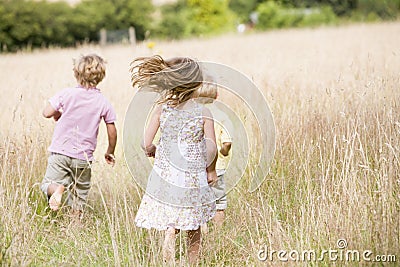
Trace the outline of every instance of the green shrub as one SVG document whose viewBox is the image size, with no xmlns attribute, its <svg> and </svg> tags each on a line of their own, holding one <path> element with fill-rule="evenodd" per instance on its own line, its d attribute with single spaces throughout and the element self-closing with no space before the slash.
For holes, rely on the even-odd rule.
<svg viewBox="0 0 400 267">
<path fill-rule="evenodd" d="M 258 20 L 257 24 L 257 28 L 262 29 L 276 28 L 275 20 L 279 13 L 281 9 L 280 5 L 272 1 L 268 1 L 259 5 L 257 8 Z"/>
<path fill-rule="evenodd" d="M 259 29 L 284 28 L 290 27 L 307 26 L 314 26 L 322 24 L 328 24 L 334 22 L 336 19 L 336 15 L 329 6 L 327 6 L 320 8 L 288 8 L 281 5 L 273 1 L 269 1 L 259 5 L 257 9 L 258 17 L 258 22 L 256 26 Z"/>
<path fill-rule="evenodd" d="M 181 2 L 177 2 L 179 3 L 167 4 L 161 7 L 161 11 L 162 17 L 161 21 L 157 24 L 153 30 L 153 35 L 163 38 L 167 38 L 176 39 L 183 38 L 185 34 L 186 23 L 188 20 L 187 16 L 185 12 L 183 12 L 183 7 Z"/>
<path fill-rule="evenodd" d="M 167 5 L 162 8 L 162 18 L 154 30 L 154 34 L 161 37 L 176 39 L 192 36 L 200 36 L 210 34 L 220 33 L 225 31 L 234 27 L 235 15 L 228 9 L 228 0 L 181 0 L 176 3 Z"/>
<path fill-rule="evenodd" d="M 324 24 L 330 24 L 335 22 L 337 18 L 331 7 L 327 6 L 320 8 L 313 8 L 308 11 L 303 17 L 299 24 L 299 26 L 316 26 Z"/>
<path fill-rule="evenodd" d="M 378 0 L 380 1 L 372 0 L 358 0 L 357 12 L 361 13 L 363 15 L 367 18 L 367 20 L 375 19 L 376 17 L 374 14 L 383 19 L 396 19 L 399 13 L 400 9 L 400 0 Z"/>
<path fill-rule="evenodd" d="M 74 45 L 79 42 L 94 41 L 98 41 L 98 34 L 101 28 L 105 28 L 111 30 L 126 29 L 132 26 L 136 28 L 137 39 L 144 39 L 145 34 L 150 25 L 150 17 L 153 7 L 150 0 L 88 0 L 80 2 L 77 6 L 73 7 L 62 1 L 58 2 L 37 1 L 29 0 L 0 0 L 0 51 L 16 51 L 20 49 L 30 49 L 36 47 L 61 46 L 61 47 Z"/>
<path fill-rule="evenodd" d="M 263 2 L 263 0 L 230 0 L 229 3 L 229 8 L 237 15 L 240 22 L 243 23 L 249 22 L 249 19 L 250 15 L 256 8 L 259 3 Z"/>
</svg>

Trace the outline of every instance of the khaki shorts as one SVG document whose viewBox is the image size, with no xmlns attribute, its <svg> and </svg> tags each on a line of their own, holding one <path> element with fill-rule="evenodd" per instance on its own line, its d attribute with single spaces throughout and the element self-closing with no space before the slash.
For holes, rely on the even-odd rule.
<svg viewBox="0 0 400 267">
<path fill-rule="evenodd" d="M 60 184 L 65 186 L 67 190 L 67 194 L 66 203 L 74 209 L 82 211 L 85 205 L 90 187 L 91 175 L 91 162 L 73 158 L 64 155 L 53 153 L 48 157 L 48 164 L 46 172 L 40 187 L 47 197 L 47 190 L 50 184 L 55 183 Z"/>
<path fill-rule="evenodd" d="M 225 190 L 224 174 L 222 174 L 218 176 L 218 179 L 211 187 L 213 191 L 216 196 L 216 209 L 219 210 L 225 210 L 227 207 L 227 198 Z"/>
</svg>

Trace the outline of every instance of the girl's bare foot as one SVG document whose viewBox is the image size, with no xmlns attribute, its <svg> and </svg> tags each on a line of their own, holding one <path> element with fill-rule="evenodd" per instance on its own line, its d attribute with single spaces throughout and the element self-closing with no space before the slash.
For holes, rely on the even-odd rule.
<svg viewBox="0 0 400 267">
<path fill-rule="evenodd" d="M 51 195 L 49 201 L 49 205 L 51 210 L 56 211 L 58 210 L 62 203 L 61 204 L 62 195 L 65 189 L 66 188 L 62 185 L 55 185 L 56 187 L 54 191 Z"/>
</svg>

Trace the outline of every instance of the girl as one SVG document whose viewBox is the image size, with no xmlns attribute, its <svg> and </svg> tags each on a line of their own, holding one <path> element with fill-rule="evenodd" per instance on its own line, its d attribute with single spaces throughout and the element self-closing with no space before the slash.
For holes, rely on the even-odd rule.
<svg viewBox="0 0 400 267">
<path fill-rule="evenodd" d="M 142 146 L 147 156 L 155 158 L 153 169 L 149 177 L 147 187 L 135 219 L 137 226 L 148 229 L 153 228 L 166 231 L 162 252 L 164 261 L 168 263 L 174 263 L 176 233 L 182 230 L 188 230 L 188 258 L 190 264 L 194 264 L 198 261 L 201 242 L 201 236 L 200 225 L 210 220 L 215 215 L 215 197 L 208 184 L 217 180 L 215 168 L 216 156 L 215 135 L 213 121 L 210 111 L 193 100 L 194 93 L 202 84 L 202 73 L 197 62 L 189 58 L 176 58 L 165 60 L 159 56 L 140 58 L 133 61 L 133 66 L 131 70 L 133 86 L 138 86 L 140 90 L 146 88 L 160 93 L 160 97 L 155 108 L 144 135 Z M 153 140 L 159 128 L 161 132 L 160 141 L 157 147 L 153 144 Z"/>
</svg>

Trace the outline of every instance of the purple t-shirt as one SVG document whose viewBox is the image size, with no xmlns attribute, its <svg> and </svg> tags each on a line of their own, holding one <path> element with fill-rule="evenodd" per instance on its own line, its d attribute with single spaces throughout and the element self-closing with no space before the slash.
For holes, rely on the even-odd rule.
<svg viewBox="0 0 400 267">
<path fill-rule="evenodd" d="M 93 161 L 93 153 L 97 144 L 97 136 L 101 119 L 104 119 L 105 123 L 112 123 L 116 121 L 116 114 L 111 104 L 102 94 L 99 89 L 88 89 L 78 87 L 74 88 L 67 88 L 61 91 L 48 100 L 55 110 L 63 112 L 56 124 L 51 144 L 48 150 L 51 152 L 59 153 L 70 157 L 85 160 Z"/>
</svg>

